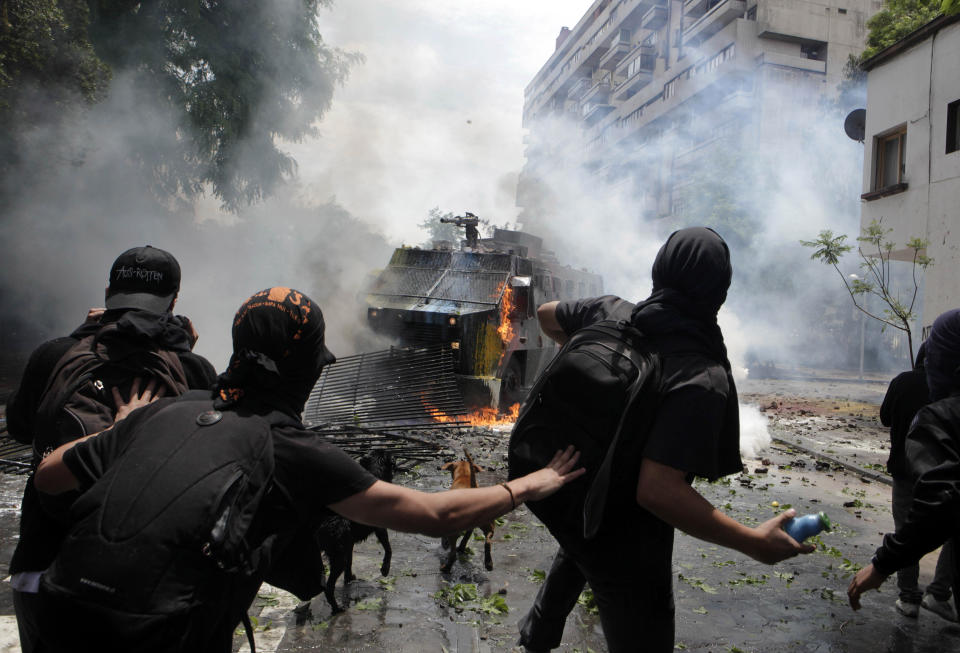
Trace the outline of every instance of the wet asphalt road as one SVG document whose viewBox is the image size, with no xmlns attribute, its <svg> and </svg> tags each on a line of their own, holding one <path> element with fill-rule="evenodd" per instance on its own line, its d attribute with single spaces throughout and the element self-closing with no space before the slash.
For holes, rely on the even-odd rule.
<svg viewBox="0 0 960 653">
<path fill-rule="evenodd" d="M 838 464 L 844 461 L 874 474 L 885 459 L 885 432 L 874 419 L 884 386 L 877 384 L 765 384 L 741 385 L 741 395 L 766 409 L 775 443 L 746 464 L 747 472 L 712 484 L 697 482 L 697 488 L 715 505 L 745 524 L 759 523 L 789 504 L 802 513 L 826 510 L 837 527 L 819 539 L 817 552 L 773 566 L 677 533 L 674 562 L 678 650 L 724 652 L 803 651 L 865 653 L 937 653 L 960 650 L 960 627 L 923 610 L 917 620 L 900 616 L 893 608 L 896 592 L 893 580 L 863 598 L 864 608 L 855 614 L 846 603 L 846 589 L 852 572 L 868 562 L 883 533 L 891 529 L 889 484 L 866 480 Z M 555 548 L 547 531 L 522 506 L 497 527 L 493 572 L 482 568 L 482 541 L 471 541 L 472 554 L 460 558 L 448 576 L 438 573 L 443 555 L 437 539 L 391 532 L 394 554 L 390 576 L 379 576 L 381 550 L 374 538 L 357 546 L 353 568 L 359 580 L 336 590 L 347 611 L 333 616 L 323 596 L 314 599 L 306 615 L 295 614 L 296 598 L 265 586 L 254 607 L 258 651 L 515 651 L 517 624 L 536 594 L 540 574 L 549 567 Z M 451 449 L 466 445 L 487 471 L 480 475 L 481 485 L 505 480 L 505 432 L 477 429 L 450 438 Z M 586 605 L 577 606 L 568 620 L 561 651 L 606 651 L 597 618 Z M 16 530 L 16 508 L 23 477 L 0 477 L 0 555 L 8 561 Z M 406 485 L 428 490 L 443 489 L 449 477 L 436 462 L 396 480 Z M 0 594 L 0 651 L 19 651 L 9 627 L 12 613 L 8 591 Z M 833 462 L 817 470 L 815 459 L 789 445 L 825 452 Z M 931 553 L 921 565 L 921 584 L 930 581 L 936 557 Z M 235 650 L 248 650 L 243 635 L 236 635 Z M 638 651 L 642 651 L 642 633 L 638 633 Z"/>
</svg>

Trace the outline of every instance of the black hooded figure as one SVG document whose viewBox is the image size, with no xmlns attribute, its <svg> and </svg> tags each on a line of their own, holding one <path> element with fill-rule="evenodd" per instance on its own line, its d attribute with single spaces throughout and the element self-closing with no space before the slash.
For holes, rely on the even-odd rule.
<svg viewBox="0 0 960 653">
<path fill-rule="evenodd" d="M 960 440 L 960 309 L 953 309 L 937 317 L 924 344 L 926 377 L 932 402 L 918 410 L 911 423 L 904 447 L 905 467 L 913 493 L 908 504 L 902 507 L 903 519 L 895 523 L 896 531 L 885 535 L 870 564 L 859 571 L 847 590 L 852 608 L 859 609 L 861 596 L 865 591 L 878 588 L 892 573 L 915 566 L 923 556 L 943 545 L 941 560 L 947 556 L 945 571 L 938 562 L 941 597 L 929 592 L 923 595 L 920 605 L 952 621 L 960 620 L 960 558 L 957 554 L 960 541 Z M 948 604 L 949 594 L 942 586 L 944 576 L 950 577 L 955 605 Z"/>
<path fill-rule="evenodd" d="M 529 613 L 520 621 L 520 643 L 529 651 L 546 651 L 560 645 L 566 618 L 587 582 L 594 593 L 609 651 L 672 652 L 674 644 L 674 605 L 672 587 L 672 547 L 675 527 L 702 539 L 738 550 L 769 564 L 812 549 L 794 542 L 779 526 L 795 512 L 789 511 L 751 530 L 716 510 L 689 485 L 695 476 L 715 479 L 740 471 L 738 398 L 717 316 L 733 277 L 729 251 L 725 241 L 711 228 L 695 227 L 673 232 L 661 248 L 652 267 L 653 291 L 647 299 L 636 305 L 613 295 L 545 304 L 537 312 L 545 333 L 562 344 L 577 330 L 603 320 L 628 320 L 650 339 L 661 358 L 662 372 L 655 420 L 649 431 L 634 434 L 634 455 L 629 457 L 631 484 L 610 491 L 601 531 L 576 556 L 560 549 Z"/>
</svg>

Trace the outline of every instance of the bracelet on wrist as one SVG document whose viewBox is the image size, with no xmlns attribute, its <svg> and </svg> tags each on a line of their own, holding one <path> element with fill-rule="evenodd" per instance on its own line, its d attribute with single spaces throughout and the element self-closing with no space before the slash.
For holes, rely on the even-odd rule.
<svg viewBox="0 0 960 653">
<path fill-rule="evenodd" d="M 499 484 L 505 489 L 506 489 L 510 496 L 512 506 L 511 509 L 512 510 L 516 509 L 517 504 L 514 493 L 507 483 L 508 482 L 503 482 Z"/>
</svg>

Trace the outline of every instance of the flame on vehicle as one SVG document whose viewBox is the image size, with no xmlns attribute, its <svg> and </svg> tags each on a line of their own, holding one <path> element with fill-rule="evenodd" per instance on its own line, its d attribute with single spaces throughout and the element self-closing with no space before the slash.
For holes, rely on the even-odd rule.
<svg viewBox="0 0 960 653">
<path fill-rule="evenodd" d="M 510 286 L 505 284 L 500 310 L 500 323 L 497 328 L 497 332 L 505 346 L 508 345 L 512 340 L 514 336 L 514 332 L 510 317 L 514 307 L 513 298 L 513 290 Z"/>
</svg>

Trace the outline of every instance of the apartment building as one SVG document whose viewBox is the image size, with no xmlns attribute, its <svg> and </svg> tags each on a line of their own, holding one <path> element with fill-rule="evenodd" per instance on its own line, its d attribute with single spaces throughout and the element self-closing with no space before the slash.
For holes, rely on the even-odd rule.
<svg viewBox="0 0 960 653">
<path fill-rule="evenodd" d="M 888 239 L 897 245 L 891 257 L 910 262 L 914 251 L 902 248 L 912 237 L 928 240 L 927 255 L 935 259 L 924 275 L 921 323 L 925 334 L 939 313 L 960 307 L 960 283 L 956 274 L 960 261 L 960 85 L 960 14 L 936 19 L 863 63 L 867 73 L 867 102 L 861 222 L 864 227 L 875 220 L 892 231 Z"/>
<path fill-rule="evenodd" d="M 849 56 L 863 51 L 867 19 L 882 7 L 881 0 L 595 0 L 573 29 L 563 28 L 557 38 L 556 49 L 525 90 L 523 125 L 528 129 L 526 163 L 517 191 L 523 224 L 549 219 L 543 191 L 545 178 L 557 169 L 577 168 L 629 197 L 639 220 L 682 214 L 685 209 L 683 188 L 698 176 L 704 162 L 728 147 L 774 142 L 783 131 L 795 127 L 797 112 L 835 92 Z M 564 137 L 556 137 L 557 125 L 564 125 Z M 792 89 L 789 97 L 779 91 L 785 87 Z"/>
</svg>

